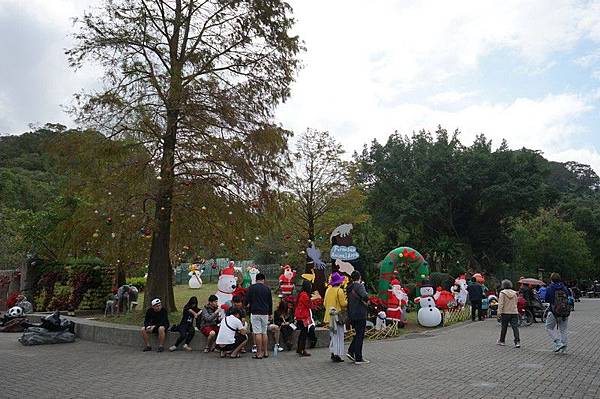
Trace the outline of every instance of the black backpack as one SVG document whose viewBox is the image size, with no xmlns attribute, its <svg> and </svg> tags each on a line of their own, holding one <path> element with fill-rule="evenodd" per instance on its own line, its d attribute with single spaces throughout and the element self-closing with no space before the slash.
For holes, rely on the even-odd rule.
<svg viewBox="0 0 600 399">
<path fill-rule="evenodd" d="M 563 289 L 555 290 L 554 299 L 554 303 L 552 308 L 552 312 L 555 317 L 560 317 L 564 318 L 569 317 L 571 308 L 568 302 L 568 295 Z"/>
</svg>

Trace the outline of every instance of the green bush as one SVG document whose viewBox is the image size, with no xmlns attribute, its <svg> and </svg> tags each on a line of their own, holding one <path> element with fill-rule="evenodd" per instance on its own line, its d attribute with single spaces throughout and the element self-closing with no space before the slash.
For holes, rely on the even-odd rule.
<svg viewBox="0 0 600 399">
<path fill-rule="evenodd" d="M 103 303 L 107 294 L 111 292 L 112 286 L 113 270 L 97 258 L 72 258 L 62 262 L 55 262 L 44 264 L 40 268 L 40 279 L 36 282 L 34 298 L 37 311 L 54 310 L 64 310 L 70 307 L 78 309 L 92 309 L 103 308 Z"/>
<path fill-rule="evenodd" d="M 135 286 L 139 291 L 143 291 L 145 290 L 146 282 L 146 278 L 142 277 L 131 277 L 126 279 L 126 284 Z"/>
</svg>

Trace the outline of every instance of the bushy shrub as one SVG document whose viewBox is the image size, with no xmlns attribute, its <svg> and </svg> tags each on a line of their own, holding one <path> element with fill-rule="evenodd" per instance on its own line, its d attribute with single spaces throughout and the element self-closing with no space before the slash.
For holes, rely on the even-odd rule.
<svg viewBox="0 0 600 399">
<path fill-rule="evenodd" d="M 131 277 L 126 279 L 126 284 L 135 286 L 140 292 L 145 290 L 146 284 L 146 278 L 142 277 Z"/>
<path fill-rule="evenodd" d="M 450 290 L 450 288 L 453 284 L 455 279 L 451 277 L 448 273 L 434 272 L 430 274 L 430 279 L 434 289 L 437 289 L 437 287 L 442 287 L 442 289 L 446 290 Z"/>
</svg>

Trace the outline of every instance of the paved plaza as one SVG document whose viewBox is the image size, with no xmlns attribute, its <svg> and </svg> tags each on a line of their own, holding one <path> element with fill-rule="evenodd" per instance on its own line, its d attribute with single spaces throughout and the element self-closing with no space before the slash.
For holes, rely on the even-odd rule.
<svg viewBox="0 0 600 399">
<path fill-rule="evenodd" d="M 312 350 L 313 357 L 300 359 L 293 353 L 284 352 L 276 357 L 254 361 L 249 354 L 240 359 L 219 359 L 218 355 L 195 352 L 145 353 L 128 348 L 81 341 L 75 343 L 51 346 L 23 347 L 17 341 L 19 334 L 0 334 L 0 354 L 1 398 L 165 398 L 176 397 L 221 398 L 365 398 L 402 397 L 423 398 L 600 398 L 600 300 L 583 300 L 572 315 L 569 353 L 562 355 L 554 354 L 542 324 L 521 329 L 522 349 L 494 345 L 500 331 L 495 320 L 472 323 L 468 322 L 457 326 L 385 341 L 368 341 L 365 346 L 365 356 L 373 363 L 359 366 L 346 361 L 343 365 L 330 363 L 327 349 Z M 507 344 L 513 335 L 509 330 Z"/>
</svg>

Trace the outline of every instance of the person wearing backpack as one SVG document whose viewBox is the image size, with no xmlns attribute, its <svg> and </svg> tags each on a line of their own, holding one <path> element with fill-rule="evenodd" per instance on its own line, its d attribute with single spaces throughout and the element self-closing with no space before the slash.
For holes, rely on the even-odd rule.
<svg viewBox="0 0 600 399">
<path fill-rule="evenodd" d="M 547 317 L 545 327 L 548 334 L 553 341 L 554 345 L 553 352 L 566 352 L 568 343 L 568 318 L 570 314 L 570 306 L 568 300 L 569 294 L 568 290 L 563 283 L 558 273 L 551 273 L 551 285 L 546 289 L 545 302 L 549 303 L 550 307 L 550 311 Z M 557 328 L 559 333 L 555 332 Z"/>
</svg>

